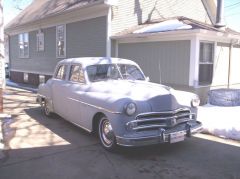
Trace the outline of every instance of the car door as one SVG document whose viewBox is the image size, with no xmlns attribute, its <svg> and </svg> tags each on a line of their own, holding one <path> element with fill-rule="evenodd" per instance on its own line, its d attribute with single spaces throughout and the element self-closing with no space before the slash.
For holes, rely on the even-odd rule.
<svg viewBox="0 0 240 179">
<path fill-rule="evenodd" d="M 81 64 L 72 64 L 70 68 L 70 70 L 68 82 L 68 93 L 67 91 L 68 98 L 67 107 L 68 111 L 67 114 L 71 121 L 80 126 L 88 130 L 91 126 L 91 121 L 86 118 L 85 117 L 84 113 L 88 113 L 91 111 L 85 111 L 85 107 L 86 103 L 85 99 L 83 99 L 86 94 L 86 91 L 88 87 L 85 80 L 83 69 Z"/>
<path fill-rule="evenodd" d="M 68 65 L 66 64 L 59 64 L 55 73 L 54 76 L 52 84 L 52 89 L 53 103 L 54 111 L 61 116 L 65 118 L 68 116 L 66 116 L 67 108 L 66 109 L 67 102 L 67 93 L 66 95 L 67 88 L 66 77 L 67 79 Z"/>
</svg>

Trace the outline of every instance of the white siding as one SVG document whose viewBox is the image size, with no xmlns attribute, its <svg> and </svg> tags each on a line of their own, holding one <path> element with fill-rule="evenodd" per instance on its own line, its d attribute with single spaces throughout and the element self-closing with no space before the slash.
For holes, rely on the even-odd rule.
<svg viewBox="0 0 240 179">
<path fill-rule="evenodd" d="M 205 9 L 201 0 L 144 0 L 119 0 L 118 6 L 114 6 L 112 10 L 113 14 L 112 21 L 112 34 L 114 34 L 128 28 L 136 25 L 141 24 L 149 20 L 157 19 L 162 18 L 166 18 L 179 16 L 183 16 L 197 20 L 203 22 L 210 23 L 210 20 Z"/>
</svg>

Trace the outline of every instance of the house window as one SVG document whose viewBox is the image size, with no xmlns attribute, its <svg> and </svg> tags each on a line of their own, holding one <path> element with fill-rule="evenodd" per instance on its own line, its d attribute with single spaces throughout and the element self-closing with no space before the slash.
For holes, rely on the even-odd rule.
<svg viewBox="0 0 240 179">
<path fill-rule="evenodd" d="M 37 50 L 38 52 L 43 51 L 44 51 L 44 33 L 40 32 L 39 33 L 38 32 L 36 36 L 37 38 Z"/>
<path fill-rule="evenodd" d="M 200 42 L 200 47 L 199 64 L 199 84 L 202 85 L 210 85 L 212 83 L 213 73 L 213 68 L 214 50 L 214 43 L 212 43 Z"/>
<path fill-rule="evenodd" d="M 81 65 L 72 65 L 71 68 L 69 80 L 74 82 L 85 83 L 84 73 Z"/>
<path fill-rule="evenodd" d="M 28 58 L 29 56 L 29 34 L 27 33 L 23 33 L 18 35 L 19 53 L 19 58 Z"/>
<path fill-rule="evenodd" d="M 66 36 L 65 38 L 66 31 L 65 33 L 66 29 L 66 26 L 64 25 L 60 25 L 56 27 L 56 45 L 57 57 L 60 58 L 65 58 L 66 56 Z"/>
<path fill-rule="evenodd" d="M 55 76 L 55 78 L 64 80 L 66 77 L 66 67 L 68 66 L 64 65 L 63 65 L 59 66 L 59 67 Z"/>
</svg>

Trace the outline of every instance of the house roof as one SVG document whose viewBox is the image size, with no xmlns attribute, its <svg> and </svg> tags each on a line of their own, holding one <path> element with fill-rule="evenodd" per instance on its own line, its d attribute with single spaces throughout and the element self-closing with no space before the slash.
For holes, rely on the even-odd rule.
<svg viewBox="0 0 240 179">
<path fill-rule="evenodd" d="M 34 0 L 32 3 L 17 16 L 4 28 L 6 29 L 13 28 L 18 26 L 21 25 L 36 21 L 47 17 L 52 16 L 69 11 L 70 11 L 89 5 L 97 3 L 104 2 L 101 0 Z"/>
<path fill-rule="evenodd" d="M 191 30 L 200 29 L 211 31 L 226 33 L 230 33 L 236 35 L 240 35 L 240 32 L 234 31 L 235 30 L 229 28 L 221 29 L 217 28 L 212 25 L 198 21 L 188 18 L 180 16 L 180 17 L 167 18 L 161 19 L 157 19 L 143 23 L 143 24 L 132 27 L 116 34 L 111 38 L 120 38 L 125 36 L 129 36 L 137 34 L 154 34 L 172 31 L 176 32 L 179 31 L 187 31 Z M 168 21 L 173 21 L 171 20 L 176 20 L 180 23 L 184 25 L 188 28 L 171 28 L 173 27 L 167 28 L 159 28 L 159 30 L 157 30 L 158 27 L 155 27 L 156 29 L 153 29 L 158 23 L 161 27 L 161 24 L 165 23 Z M 148 30 L 152 28 L 152 30 Z"/>
</svg>

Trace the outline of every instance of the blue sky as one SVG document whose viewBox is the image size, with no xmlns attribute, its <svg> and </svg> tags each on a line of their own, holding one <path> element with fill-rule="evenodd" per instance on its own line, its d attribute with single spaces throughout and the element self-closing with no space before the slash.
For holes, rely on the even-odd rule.
<svg viewBox="0 0 240 179">
<path fill-rule="evenodd" d="M 224 4 L 225 8 L 225 21 L 229 27 L 231 27 L 235 29 L 236 30 L 240 31 L 240 0 L 225 0 L 225 6 Z"/>
<path fill-rule="evenodd" d="M 18 4 L 19 4 L 20 7 L 23 8 L 27 7 L 32 1 L 33 0 L 3 0 L 3 4 L 4 18 L 4 23 L 5 25 L 11 20 L 18 14 L 21 12 L 21 11 L 14 7 Z M 18 3 L 16 3 L 17 1 Z"/>
<path fill-rule="evenodd" d="M 228 26 L 240 32 L 240 0 L 225 0 L 225 21 L 227 25 Z M 24 8 L 32 2 L 32 0 L 3 0 L 4 13 L 4 17 L 5 23 L 6 24 L 12 19 L 19 13 L 20 13 L 20 10 L 17 9 L 13 6 L 16 6 L 16 2 L 19 2 L 20 7 L 23 8 Z"/>
</svg>

